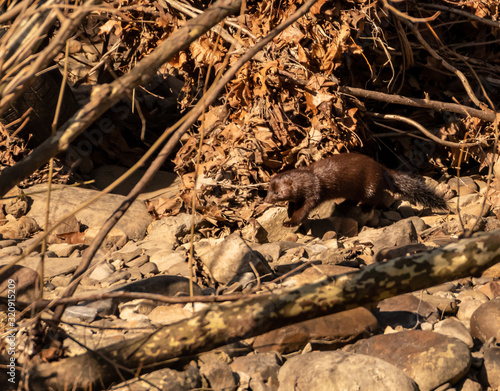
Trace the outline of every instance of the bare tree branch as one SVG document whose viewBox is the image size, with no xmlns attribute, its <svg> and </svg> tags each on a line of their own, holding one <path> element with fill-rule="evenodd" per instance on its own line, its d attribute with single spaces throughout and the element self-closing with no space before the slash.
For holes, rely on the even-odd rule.
<svg viewBox="0 0 500 391">
<path fill-rule="evenodd" d="M 0 189 L 0 197 L 22 180 L 31 174 L 38 168 L 52 157 L 66 150 L 70 143 L 100 116 L 120 100 L 126 92 L 151 80 L 158 68 L 180 51 L 186 48 L 197 38 L 207 32 L 210 28 L 229 15 L 233 14 L 239 10 L 241 5 L 241 0 L 219 0 L 201 15 L 188 21 L 184 26 L 175 32 L 152 53 L 137 64 L 135 68 L 110 84 L 97 86 L 94 89 L 89 102 L 76 113 L 59 129 L 57 133 L 46 140 L 29 155 L 14 166 L 6 168 L 1 174 Z"/>
</svg>

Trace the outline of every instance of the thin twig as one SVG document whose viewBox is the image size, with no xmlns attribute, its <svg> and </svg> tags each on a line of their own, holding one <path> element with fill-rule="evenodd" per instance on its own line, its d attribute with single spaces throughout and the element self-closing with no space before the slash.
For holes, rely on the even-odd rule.
<svg viewBox="0 0 500 391">
<path fill-rule="evenodd" d="M 409 118 L 403 116 L 392 114 L 381 114 L 377 113 L 365 112 L 364 114 L 371 117 L 402 121 L 411 125 L 415 127 L 433 141 L 442 145 L 447 146 L 451 148 L 472 147 L 477 146 L 482 144 L 483 142 L 479 140 L 477 141 L 467 143 L 463 142 L 456 143 L 440 139 L 429 131 L 419 123 Z"/>
<path fill-rule="evenodd" d="M 491 122 L 495 121 L 495 112 L 485 109 L 486 110 L 481 110 L 458 104 L 426 99 L 420 99 L 385 93 L 346 86 L 341 86 L 337 89 L 342 93 L 360 97 L 382 101 L 396 104 L 433 109 L 439 111 L 447 111 L 461 114 L 466 113 L 472 117 L 476 117 L 483 120 Z"/>
</svg>

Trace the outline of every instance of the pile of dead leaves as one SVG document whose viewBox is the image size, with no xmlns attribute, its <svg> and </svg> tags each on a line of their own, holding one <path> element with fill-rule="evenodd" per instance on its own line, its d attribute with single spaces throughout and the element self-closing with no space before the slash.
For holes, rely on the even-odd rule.
<svg viewBox="0 0 500 391">
<path fill-rule="evenodd" d="M 500 9 L 497 1 L 417 1 L 319 0 L 307 14 L 279 35 L 239 71 L 215 104 L 207 108 L 196 127 L 183 137 L 173 160 L 176 172 L 182 177 L 182 187 L 178 197 L 171 200 L 160 200 L 156 214 L 173 214 L 189 209 L 194 195 L 196 209 L 209 221 L 222 227 L 241 225 L 256 217 L 269 177 L 277 171 L 307 164 L 334 153 L 360 150 L 394 168 L 428 174 L 458 168 L 485 168 L 496 151 L 494 146 L 495 130 L 490 120 L 425 102 L 441 102 L 494 113 L 490 103 L 499 101 L 500 52 L 498 42 Z M 243 14 L 215 27 L 160 69 L 156 83 L 137 92 L 146 97 L 139 106 L 143 133 L 149 133 L 159 124 L 169 123 L 164 119 L 185 114 L 225 69 L 301 6 L 305 1 L 264 1 L 247 1 Z M 157 2 L 131 0 L 103 3 L 98 13 L 90 14 L 75 41 L 80 43 L 80 68 L 69 76 L 74 87 L 97 84 L 109 77 L 125 73 L 189 19 L 203 12 L 210 3 L 206 1 L 161 0 Z M 419 129 L 398 117 L 415 121 L 438 140 L 455 143 L 479 141 L 477 146 L 461 148 L 432 141 Z M 167 78 L 174 83 L 165 88 Z M 411 104 L 412 100 L 420 100 L 418 105 Z"/>
</svg>

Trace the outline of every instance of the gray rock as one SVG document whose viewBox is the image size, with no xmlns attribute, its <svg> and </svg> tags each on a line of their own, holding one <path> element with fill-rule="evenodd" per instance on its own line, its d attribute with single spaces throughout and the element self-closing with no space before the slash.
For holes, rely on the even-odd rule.
<svg viewBox="0 0 500 391">
<path fill-rule="evenodd" d="M 51 204 L 51 222 L 56 221 L 99 193 L 98 191 L 62 185 L 52 185 Z M 93 227 L 102 226 L 107 219 L 124 200 L 123 196 L 111 194 L 107 194 L 102 196 L 86 208 L 76 213 L 76 217 L 79 222 L 89 227 Z M 135 201 L 120 220 L 115 227 L 126 233 L 129 238 L 136 240 L 140 240 L 145 236 L 147 227 L 151 223 L 152 218 L 147 211 L 146 207 L 142 201 Z M 34 186 L 29 190 L 37 193 L 29 196 L 34 201 L 27 216 L 32 217 L 43 227 L 45 214 L 46 198 L 46 193 L 47 185 L 43 184 Z"/>
<path fill-rule="evenodd" d="M 91 278 L 98 281 L 102 281 L 109 277 L 109 276 L 115 272 L 115 270 L 114 266 L 106 262 L 99 264 L 92 272 L 89 276 Z"/>
<path fill-rule="evenodd" d="M 207 380 L 211 389 L 215 391 L 233 391 L 237 389 L 237 384 L 232 371 L 230 367 L 225 363 L 218 361 L 208 361 L 210 362 L 200 364 L 200 372 Z"/>
<path fill-rule="evenodd" d="M 472 378 L 466 378 L 466 379 L 459 383 L 459 384 L 456 388 L 456 390 L 461 391 L 483 391 L 483 388 L 480 383 L 471 379 Z"/>
<path fill-rule="evenodd" d="M 18 264 L 12 266 L 5 272 L 0 275 L 0 297 L 6 298 L 13 294 L 14 294 L 16 301 L 22 301 L 30 304 L 34 299 L 35 301 L 36 286 L 40 281 L 38 273 L 32 268 L 22 266 Z"/>
<path fill-rule="evenodd" d="M 55 276 L 67 274 L 75 271 L 80 263 L 81 259 L 79 258 L 71 258 L 60 257 L 56 258 L 45 258 L 44 273 L 45 278 L 50 278 Z M 19 265 L 28 267 L 35 270 L 40 262 L 41 258 L 42 257 L 38 254 L 25 258 L 18 263 Z M 6 265 L 16 259 L 14 257 L 7 257 L 0 260 L 0 266 Z M 97 260 L 91 261 L 91 266 L 97 262 Z"/>
<path fill-rule="evenodd" d="M 127 267 L 132 268 L 136 267 L 140 267 L 145 264 L 149 262 L 149 260 L 150 260 L 148 255 L 145 254 L 133 259 L 130 261 L 126 262 Z"/>
<path fill-rule="evenodd" d="M 500 347 L 496 346 L 492 346 L 485 349 L 484 354 L 484 366 L 482 369 L 482 377 L 485 381 L 487 385 L 493 389 L 498 390 L 500 387 Z"/>
<path fill-rule="evenodd" d="M 140 267 L 139 268 L 141 274 L 145 275 L 145 276 L 149 274 L 158 274 L 159 272 L 158 268 L 157 268 L 156 264 L 152 263 L 153 262 L 149 262 L 147 263 L 146 263 Z"/>
<path fill-rule="evenodd" d="M 48 249 L 49 251 L 53 251 L 58 257 L 68 257 L 76 250 L 83 250 L 87 247 L 85 244 L 81 243 L 77 244 L 61 243 L 57 243 L 49 245 Z"/>
<path fill-rule="evenodd" d="M 447 182 L 451 189 L 457 192 L 460 187 L 460 196 L 477 193 L 478 187 L 474 180 L 470 177 L 454 177 Z"/>
<path fill-rule="evenodd" d="M 73 317 L 73 319 L 83 320 L 89 323 L 96 319 L 97 313 L 97 309 L 86 306 L 68 306 L 65 310 L 63 316 L 63 320 L 67 321 L 71 321 Z"/>
<path fill-rule="evenodd" d="M 175 216 L 167 216 L 153 222 L 148 229 L 148 241 L 153 241 L 160 240 L 163 244 L 163 248 L 171 248 L 173 243 L 174 245 L 179 238 L 190 233 L 192 221 L 191 214 L 181 213 Z M 202 221 L 201 217 L 197 214 L 194 220 L 195 228 L 199 228 Z"/>
<path fill-rule="evenodd" d="M 470 320 L 470 327 L 472 336 L 483 342 L 487 341 L 493 337 L 495 337 L 497 341 L 500 341 L 500 298 L 496 298 L 479 306 L 473 314 Z"/>
<path fill-rule="evenodd" d="M 114 249 L 118 249 L 124 246 L 127 242 L 128 238 L 125 232 L 120 229 L 116 228 L 112 228 L 101 243 L 100 248 L 105 251 L 109 251 Z M 87 245 L 91 244 L 99 233 L 101 229 L 100 225 L 90 228 L 85 231 L 84 243 Z"/>
<path fill-rule="evenodd" d="M 17 245 L 17 241 L 12 239 L 9 239 L 5 240 L 0 240 L 0 249 L 4 249 L 4 248 L 12 246 L 16 246 Z"/>
<path fill-rule="evenodd" d="M 152 180 L 148 182 L 138 199 L 143 200 L 152 199 L 160 196 L 167 198 L 176 197 L 179 190 L 180 177 L 173 173 L 164 171 L 160 171 L 155 174 Z M 95 186 L 100 189 L 104 189 L 124 173 L 128 170 L 128 168 L 116 165 L 104 165 L 95 169 L 91 174 L 95 181 Z M 145 170 L 137 170 L 123 182 L 112 191 L 115 194 L 127 195 L 144 174 Z"/>
<path fill-rule="evenodd" d="M 127 264 L 142 254 L 143 250 L 137 246 L 134 242 L 129 241 L 129 242 L 118 251 L 114 252 L 111 256 L 113 260 L 118 260 L 122 261 Z"/>
<path fill-rule="evenodd" d="M 456 210 L 457 206 L 457 202 L 459 204 L 460 208 L 463 208 L 467 206 L 475 203 L 480 202 L 480 201 L 482 197 L 477 193 L 472 193 L 474 194 L 469 194 L 458 197 L 451 198 L 448 202 L 448 204 L 451 210 Z"/>
<path fill-rule="evenodd" d="M 281 361 L 276 353 L 263 353 L 261 354 L 256 354 L 239 357 L 236 357 L 230 365 L 232 371 L 238 375 L 240 386 L 247 387 L 248 389 L 250 381 L 256 381 L 269 384 L 270 385 L 277 384 L 278 371 L 281 365 Z"/>
<path fill-rule="evenodd" d="M 174 252 L 171 250 L 166 250 L 162 251 L 160 250 L 150 257 L 150 262 L 155 264 L 160 272 L 166 272 L 170 274 L 169 269 L 179 263 L 186 263 L 186 254 L 179 252 Z"/>
<path fill-rule="evenodd" d="M 9 247 L 1 248 L 0 251 L 0 259 L 5 257 L 12 256 L 20 255 L 24 252 L 23 251 L 20 247 L 15 246 L 11 246 Z"/>
<path fill-rule="evenodd" d="M 456 338 L 460 340 L 466 344 L 469 348 L 473 347 L 474 343 L 471 335 L 465 326 L 460 321 L 455 318 L 448 318 L 439 322 L 434 325 L 434 331 L 439 333 L 445 335 Z"/>
<path fill-rule="evenodd" d="M 161 275 L 148 278 L 105 290 L 105 291 L 122 292 L 141 292 L 161 294 L 166 296 L 189 295 L 189 279 L 178 276 L 173 276 Z M 87 304 L 88 307 L 97 308 L 99 315 L 107 315 L 116 313 L 119 304 L 129 301 L 132 299 L 120 298 L 113 298 L 100 300 Z M 202 291 L 200 287 L 194 283 L 193 288 L 194 295 L 202 295 Z M 155 307 L 164 303 L 161 302 L 154 302 Z"/>
<path fill-rule="evenodd" d="M 344 391 L 349 390 L 372 391 L 418 391 L 416 384 L 401 370 L 381 359 L 360 354 L 351 354 L 339 351 L 331 352 L 313 352 L 293 357 L 288 360 L 279 371 L 279 391 L 303 390 L 320 391 Z"/>
<path fill-rule="evenodd" d="M 226 238 L 219 244 L 212 248 L 205 247 L 202 252 L 198 247 L 195 247 L 197 255 L 199 256 L 204 264 L 209 270 L 215 281 L 224 284 L 229 284 L 238 281 L 247 273 L 254 273 L 249 263 L 252 263 L 256 270 L 261 276 L 272 272 L 270 267 L 260 254 L 252 250 L 242 238 L 236 234 L 232 234 Z"/>
<path fill-rule="evenodd" d="M 455 315 L 457 313 L 458 307 L 458 303 L 457 299 L 452 296 L 450 297 L 446 297 L 443 295 L 431 295 L 423 291 L 415 292 L 414 291 L 413 295 L 418 298 L 438 308 L 442 313 Z"/>
<path fill-rule="evenodd" d="M 469 300 L 462 302 L 459 306 L 459 308 L 457 314 L 457 318 L 463 321 L 468 323 L 470 321 L 473 314 L 483 303 L 482 301 L 478 300 Z"/>
<path fill-rule="evenodd" d="M 275 242 L 279 241 L 286 240 L 290 234 L 296 231 L 298 227 L 284 227 L 282 223 L 288 219 L 287 207 L 271 207 L 265 211 L 262 215 L 257 218 L 258 227 L 256 233 L 253 226 L 249 224 L 242 231 L 242 236 L 248 240 L 252 240 L 255 236 L 259 243 Z"/>
<path fill-rule="evenodd" d="M 22 216 L 17 220 L 9 221 L 4 225 L 0 227 L 0 238 L 5 239 L 24 239 L 29 237 L 40 229 L 35 219 L 26 216 Z"/>
<path fill-rule="evenodd" d="M 383 329 L 388 326 L 395 327 L 400 326 L 407 328 L 413 328 L 420 322 L 426 322 L 435 323 L 439 318 L 439 312 L 436 306 L 420 299 L 411 294 L 405 294 L 383 300 L 379 302 L 374 313 Z"/>
</svg>

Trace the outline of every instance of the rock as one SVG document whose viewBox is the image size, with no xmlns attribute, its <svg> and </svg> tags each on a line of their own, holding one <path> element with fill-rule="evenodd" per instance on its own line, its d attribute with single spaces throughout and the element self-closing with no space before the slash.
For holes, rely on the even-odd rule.
<svg viewBox="0 0 500 391">
<path fill-rule="evenodd" d="M 473 340 L 471 335 L 465 326 L 458 319 L 454 318 L 448 318 L 438 322 L 434 326 L 434 331 L 439 333 L 445 335 L 459 339 L 463 342 L 471 349 L 474 345 Z"/>
<path fill-rule="evenodd" d="M 163 171 L 158 171 L 153 178 L 146 185 L 141 194 L 139 194 L 138 199 L 143 200 L 150 200 L 158 197 L 171 198 L 176 196 L 179 190 L 180 177 L 174 173 Z M 100 189 L 104 189 L 128 170 L 128 168 L 116 165 L 104 165 L 97 168 L 92 172 L 91 176 L 95 181 L 95 186 Z M 144 174 L 145 170 L 138 169 L 123 182 L 111 191 L 115 194 L 127 195 Z"/>
<path fill-rule="evenodd" d="M 471 300 L 476 300 L 481 302 L 482 303 L 488 302 L 490 300 L 489 299 L 484 293 L 479 290 L 473 289 L 465 289 L 461 291 L 460 291 L 457 296 L 456 298 L 461 301 L 464 302 Z"/>
<path fill-rule="evenodd" d="M 237 384 L 232 371 L 229 365 L 225 363 L 218 361 L 209 361 L 200 365 L 200 371 L 201 375 L 205 377 L 209 384 L 210 389 L 216 391 L 235 391 L 237 387 Z"/>
<path fill-rule="evenodd" d="M 81 260 L 80 258 L 66 258 L 62 257 L 52 258 L 46 257 L 45 260 L 44 271 L 44 275 L 46 279 L 56 276 L 61 275 L 68 274 L 75 271 L 79 264 Z M 35 254 L 24 259 L 19 262 L 18 265 L 28 267 L 34 270 L 37 268 L 40 262 L 41 258 L 40 254 Z M 15 259 L 14 257 L 8 257 L 0 260 L 0 266 L 6 265 Z M 95 260 L 91 262 L 91 266 L 98 262 Z"/>
<path fill-rule="evenodd" d="M 173 248 L 173 245 L 177 243 L 178 238 L 182 237 L 190 233 L 192 221 L 191 214 L 181 213 L 175 216 L 167 216 L 153 222 L 151 224 L 148 228 L 148 236 L 147 241 L 156 241 L 158 239 L 163 249 L 168 248 Z M 201 228 L 200 227 L 202 220 L 200 216 L 197 214 L 194 220 L 195 229 Z"/>
<path fill-rule="evenodd" d="M 11 247 L 7 247 L 0 249 L 0 259 L 5 257 L 12 256 L 20 255 L 24 252 L 23 251 L 20 247 L 14 246 L 9 246 Z"/>
<path fill-rule="evenodd" d="M 258 241 L 259 243 L 276 242 L 286 240 L 289 235 L 297 230 L 297 227 L 284 227 L 282 223 L 288 219 L 287 208 L 281 207 L 271 207 L 265 211 L 262 215 L 257 218 L 258 227 L 256 233 L 253 235 L 249 234 L 253 227 L 249 224 L 242 231 L 242 236 L 249 240 L 254 236 Z"/>
<path fill-rule="evenodd" d="M 484 355 L 484 366 L 482 369 L 482 375 L 487 385 L 493 389 L 498 390 L 500 387 L 500 347 L 496 346 L 485 348 Z"/>
<path fill-rule="evenodd" d="M 221 243 L 210 249 L 205 248 L 203 252 L 196 248 L 196 252 L 204 264 L 209 270 L 216 282 L 228 285 L 236 281 L 241 281 L 244 274 L 251 274 L 253 277 L 253 271 L 250 265 L 251 262 L 261 276 L 272 272 L 266 261 L 261 257 L 259 253 L 253 251 L 239 235 L 233 234 L 225 238 Z"/>
<path fill-rule="evenodd" d="M 343 216 L 337 216 L 323 219 L 306 220 L 301 227 L 301 232 L 304 232 L 308 235 L 315 237 L 323 237 L 327 232 L 334 231 L 338 236 L 353 237 L 359 234 L 359 224 L 355 219 Z"/>
<path fill-rule="evenodd" d="M 266 261 L 271 263 L 273 262 L 277 262 L 283 250 L 282 249 L 281 242 L 277 242 L 273 243 L 266 243 L 259 245 L 251 245 L 252 250 L 259 252 L 266 260 Z M 296 242 L 292 245 L 299 246 Z"/>
<path fill-rule="evenodd" d="M 391 210 L 387 211 L 382 212 L 382 217 L 392 222 L 395 222 L 401 220 L 402 216 L 398 212 Z"/>
<path fill-rule="evenodd" d="M 28 207 L 28 198 L 21 189 L 16 186 L 8 191 L 5 195 L 0 201 L 0 211 L 2 208 L 2 203 L 5 215 L 10 215 L 16 219 L 18 219 L 26 214 Z"/>
<path fill-rule="evenodd" d="M 125 270 L 121 270 L 115 272 L 103 280 L 101 281 L 101 285 L 104 289 L 105 288 L 118 283 L 123 283 L 127 281 L 131 276 L 130 272 Z"/>
<path fill-rule="evenodd" d="M 156 265 L 157 264 L 151 263 L 153 262 L 148 262 L 141 266 L 139 269 L 142 275 L 146 276 L 150 274 L 155 275 L 159 273 L 159 271 Z"/>
<path fill-rule="evenodd" d="M 481 200 L 482 196 L 477 193 L 473 193 L 473 194 L 464 195 L 459 197 L 455 197 L 449 200 L 448 203 L 449 206 L 452 211 L 455 211 L 457 207 L 457 203 L 459 204 L 460 208 L 461 209 L 469 205 L 476 203 L 481 202 Z"/>
<path fill-rule="evenodd" d="M 128 262 L 126 262 L 127 267 L 132 268 L 136 267 L 140 267 L 145 264 L 149 262 L 150 260 L 148 255 L 145 254 L 135 258 Z"/>
<path fill-rule="evenodd" d="M 22 239 L 27 238 L 40 229 L 35 219 L 26 216 L 22 216 L 17 220 L 11 221 L 4 225 L 0 227 L 0 238 L 5 239 Z"/>
<path fill-rule="evenodd" d="M 156 389 L 168 391 L 185 391 L 197 389 L 201 386 L 201 376 L 198 369 L 194 366 L 190 365 L 186 371 L 178 371 L 167 368 L 141 375 L 139 379 L 133 379 L 119 384 L 113 387 L 113 391 L 148 391 L 152 389 Z M 153 384 L 155 388 L 151 388 Z"/>
<path fill-rule="evenodd" d="M 30 303 L 35 300 L 36 285 L 39 284 L 40 279 L 38 273 L 31 268 L 18 265 L 13 265 L 5 272 L 0 275 L 0 297 L 7 298 L 11 295 L 14 295 L 16 301 L 22 301 L 28 303 Z"/>
<path fill-rule="evenodd" d="M 482 274 L 482 277 L 487 277 L 500 278 L 500 262 L 485 270 Z"/>
<path fill-rule="evenodd" d="M 124 246 L 128 239 L 128 238 L 124 231 L 117 228 L 112 228 L 103 241 L 100 247 L 105 251 L 108 251 L 114 249 L 119 249 Z M 84 243 L 89 246 L 98 234 L 102 227 L 92 227 L 85 231 Z"/>
<path fill-rule="evenodd" d="M 80 224 L 74 215 L 70 216 L 63 221 L 56 227 L 52 231 L 47 239 L 47 243 L 66 243 L 64 236 L 68 234 L 80 233 Z"/>
<path fill-rule="evenodd" d="M 421 243 L 413 243 L 407 245 L 382 248 L 377 254 L 375 254 L 374 258 L 376 262 L 381 262 L 385 260 L 388 260 L 409 255 L 414 254 L 421 252 L 427 251 L 427 246 Z"/>
<path fill-rule="evenodd" d="M 413 328 L 420 322 L 425 322 L 435 323 L 439 318 L 439 312 L 435 306 L 419 299 L 410 293 L 385 299 L 379 302 L 374 313 L 382 329 L 390 325 L 393 329 L 397 326 L 401 326 L 405 328 Z"/>
<path fill-rule="evenodd" d="M 344 274 L 349 272 L 358 271 L 358 269 L 354 268 L 336 265 L 316 265 L 313 267 L 309 267 L 300 273 L 292 275 L 286 278 L 283 282 L 283 287 L 293 287 L 316 282 L 326 276 L 332 277 L 337 275 Z"/>
<path fill-rule="evenodd" d="M 471 364 L 471 355 L 468 347 L 460 340 L 429 331 L 408 330 L 400 332 L 375 336 L 368 339 L 359 341 L 347 347 L 348 351 L 373 356 L 386 361 L 401 369 L 418 384 L 420 391 L 430 391 L 446 383 L 454 384 L 466 374 Z"/>
<path fill-rule="evenodd" d="M 52 244 L 48 246 L 48 250 L 54 252 L 57 256 L 58 257 L 69 257 L 75 250 L 79 250 L 79 251 L 83 250 L 88 246 L 82 243 L 78 244 L 58 243 L 56 244 Z"/>
<path fill-rule="evenodd" d="M 470 328 L 472 337 L 478 339 L 484 343 L 494 336 L 498 342 L 500 339 L 500 298 L 496 298 L 479 306 L 470 318 Z"/>
<path fill-rule="evenodd" d="M 461 391 L 483 391 L 481 384 L 469 378 L 466 378 L 466 379 L 460 382 L 456 388 L 456 390 Z"/>
<path fill-rule="evenodd" d="M 17 245 L 17 241 L 12 239 L 1 240 L 0 238 L 0 249 L 3 249 L 8 247 L 15 246 Z"/>
<path fill-rule="evenodd" d="M 479 290 L 483 293 L 491 300 L 495 298 L 500 296 L 500 284 L 496 281 L 492 281 L 494 282 L 490 282 L 479 288 Z"/>
<path fill-rule="evenodd" d="M 150 262 L 155 264 L 160 272 L 166 272 L 170 274 L 169 269 L 175 265 L 179 263 L 186 263 L 187 259 L 186 258 L 186 254 L 179 252 L 174 252 L 170 250 L 166 250 L 162 251 L 160 250 L 150 257 Z"/>
<path fill-rule="evenodd" d="M 63 185 L 52 185 L 51 204 L 51 224 L 92 198 L 97 195 L 99 191 Z M 107 219 L 123 201 L 125 197 L 113 194 L 105 194 L 84 209 L 76 213 L 76 217 L 79 222 L 89 227 L 95 227 L 102 226 Z M 129 238 L 136 240 L 140 240 L 145 236 L 146 230 L 153 218 L 148 214 L 147 209 L 143 202 L 135 200 L 132 204 L 129 209 L 115 226 L 115 228 L 124 231 Z M 29 196 L 34 201 L 27 216 L 32 217 L 43 227 L 45 215 L 46 195 L 47 185 L 43 184 L 34 186 L 29 190 L 36 193 Z"/>
<path fill-rule="evenodd" d="M 431 294 L 435 294 L 441 292 L 455 292 L 457 288 L 456 283 L 452 282 L 447 282 L 442 284 L 432 287 L 426 289 L 427 293 Z"/>
<path fill-rule="evenodd" d="M 414 391 L 418 389 L 415 383 L 399 369 L 385 361 L 377 358 L 359 354 L 351 354 L 340 351 L 330 352 L 313 352 L 292 357 L 283 366 L 279 372 L 279 391 L 301 390 L 322 391 L 343 391 L 350 390 L 373 391 L 391 390 L 406 391 Z"/>
<path fill-rule="evenodd" d="M 68 306 L 65 310 L 63 314 L 63 321 L 70 322 L 76 320 L 80 321 L 82 320 L 88 323 L 92 322 L 96 318 L 97 314 L 97 309 L 85 306 Z"/>
<path fill-rule="evenodd" d="M 258 354 L 236 357 L 230 365 L 232 371 L 236 373 L 239 378 L 239 386 L 249 388 L 250 382 L 264 383 L 271 386 L 277 384 L 278 371 L 281 365 L 281 361 L 275 353 L 261 353 L 263 354 Z M 254 386 L 249 389 L 254 389 Z"/>
<path fill-rule="evenodd" d="M 473 314 L 473 313 L 484 303 L 478 300 L 467 300 L 459 305 L 459 308 L 457 314 L 457 318 L 464 322 L 469 323 Z"/>
<path fill-rule="evenodd" d="M 414 296 L 436 307 L 443 313 L 447 314 L 451 314 L 453 315 L 457 313 L 458 307 L 458 300 L 452 295 L 439 295 L 441 294 L 430 295 L 423 291 L 422 291 L 412 293 Z"/>
<path fill-rule="evenodd" d="M 153 293 L 168 296 L 172 296 L 181 295 L 185 296 L 189 295 L 189 279 L 184 277 L 164 275 L 160 275 L 132 282 L 118 287 L 114 287 L 105 291 L 122 292 L 138 292 Z M 98 315 L 107 315 L 116 313 L 119 304 L 129 301 L 134 299 L 120 298 L 110 298 L 88 303 L 87 306 L 98 309 Z M 202 295 L 202 290 L 195 282 L 193 285 L 193 292 L 195 296 Z M 152 301 L 154 307 L 165 304 L 162 302 Z"/>
<path fill-rule="evenodd" d="M 464 196 L 469 194 L 473 194 L 478 191 L 478 187 L 474 180 L 470 177 L 454 177 L 447 182 L 451 189 L 457 192 L 460 187 L 459 192 L 460 196 Z"/>
<path fill-rule="evenodd" d="M 106 262 L 104 262 L 96 266 L 96 267 L 89 276 L 91 278 L 95 280 L 100 281 L 104 280 L 108 277 L 113 273 L 115 272 L 115 268 L 110 264 Z"/>
<path fill-rule="evenodd" d="M 258 352 L 274 351 L 284 354 L 302 349 L 307 343 L 312 342 L 314 348 L 325 348 L 332 350 L 353 342 L 361 338 L 369 336 L 378 329 L 378 324 L 376 319 L 368 310 L 363 307 L 359 307 L 354 309 L 309 320 L 280 328 L 256 337 L 252 347 Z"/>
<path fill-rule="evenodd" d="M 136 258 L 140 256 L 143 252 L 143 250 L 137 246 L 134 242 L 129 241 L 118 251 L 114 252 L 111 256 L 113 260 L 118 260 L 122 261 L 127 264 Z"/>
<path fill-rule="evenodd" d="M 174 323 L 181 320 L 186 319 L 191 317 L 193 313 L 185 308 L 181 305 L 161 305 L 149 311 L 148 315 L 149 319 L 155 324 L 165 325 Z"/>
<path fill-rule="evenodd" d="M 373 252 L 378 253 L 382 248 L 389 247 L 408 245 L 408 244 L 417 243 L 418 239 L 414 224 L 411 219 L 405 219 L 382 229 L 370 230 L 366 230 L 359 235 L 359 239 L 361 243 L 368 241 L 374 243 Z"/>
</svg>

